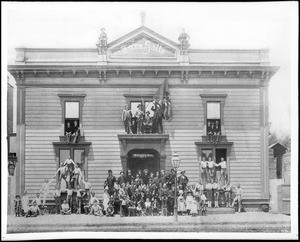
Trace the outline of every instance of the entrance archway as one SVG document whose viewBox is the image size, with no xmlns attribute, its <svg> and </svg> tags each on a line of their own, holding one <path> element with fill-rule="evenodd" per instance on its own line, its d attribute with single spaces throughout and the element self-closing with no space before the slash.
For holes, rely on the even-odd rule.
<svg viewBox="0 0 300 242">
<path fill-rule="evenodd" d="M 152 149 L 133 149 L 128 152 L 127 157 L 127 166 L 129 170 L 131 170 L 132 174 L 135 176 L 139 170 L 143 171 L 144 169 L 148 169 L 150 174 L 152 171 L 155 175 L 155 172 L 160 170 L 160 155 L 156 150 Z"/>
</svg>

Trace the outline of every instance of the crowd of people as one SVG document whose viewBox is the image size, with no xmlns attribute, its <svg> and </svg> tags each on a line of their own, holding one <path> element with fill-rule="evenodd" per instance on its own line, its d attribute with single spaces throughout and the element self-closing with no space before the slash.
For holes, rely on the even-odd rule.
<svg viewBox="0 0 300 242">
<path fill-rule="evenodd" d="M 164 170 L 154 173 L 145 168 L 142 172 L 140 169 L 134 177 L 129 169 L 126 175 L 122 170 L 118 177 L 114 176 L 112 170 L 108 170 L 108 175 L 103 185 L 103 194 L 96 195 L 90 182 L 86 179 L 83 186 L 78 182 L 76 187 L 72 189 L 71 184 L 64 192 L 61 188 L 59 182 L 54 191 L 49 191 L 49 184 L 55 179 L 53 178 L 50 182 L 46 179 L 40 191 L 32 201 L 30 205 L 26 190 L 22 198 L 18 195 L 16 196 L 15 205 L 16 216 L 37 216 L 45 206 L 46 194 L 52 193 L 54 195 L 55 209 L 56 214 L 68 215 L 73 213 L 100 216 L 114 216 L 118 213 L 121 217 L 126 216 L 168 216 L 173 215 L 174 211 L 175 199 L 177 203 L 177 210 L 179 215 L 188 215 L 193 216 L 206 215 L 206 207 L 213 207 L 217 208 L 220 206 L 233 207 L 237 201 L 237 210 L 241 213 L 242 203 L 242 190 L 239 184 L 233 187 L 227 179 L 225 186 L 220 186 L 218 179 L 211 180 L 203 184 L 201 177 L 196 184 L 190 185 L 189 180 L 184 169 L 176 178 L 176 172 L 172 168 L 167 175 Z M 175 181 L 177 178 L 177 193 L 175 198 Z M 221 193 L 223 197 L 222 204 L 219 204 Z M 40 194 L 43 194 L 43 202 L 41 202 Z"/>
</svg>

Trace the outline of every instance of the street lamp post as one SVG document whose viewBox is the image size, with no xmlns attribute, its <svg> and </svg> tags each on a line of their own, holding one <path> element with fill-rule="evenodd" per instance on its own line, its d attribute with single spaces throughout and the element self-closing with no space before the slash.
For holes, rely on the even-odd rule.
<svg viewBox="0 0 300 242">
<path fill-rule="evenodd" d="M 177 197 L 177 169 L 179 168 L 181 160 L 178 154 L 175 152 L 172 157 L 171 161 L 172 163 L 172 167 L 174 168 L 175 172 L 175 189 L 174 193 L 175 191 L 174 198 L 174 222 L 178 222 L 178 213 L 177 208 L 178 210 Z"/>
</svg>

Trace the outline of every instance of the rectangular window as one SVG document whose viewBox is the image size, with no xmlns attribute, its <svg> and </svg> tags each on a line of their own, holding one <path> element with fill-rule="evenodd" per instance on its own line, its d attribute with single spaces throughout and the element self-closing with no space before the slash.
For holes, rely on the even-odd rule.
<svg viewBox="0 0 300 242">
<path fill-rule="evenodd" d="M 65 103 L 65 133 L 70 131 L 72 132 L 75 126 L 78 126 L 79 128 L 79 102 L 67 101 Z"/>
<path fill-rule="evenodd" d="M 84 163 L 85 156 L 84 154 L 85 150 L 83 149 L 74 149 L 74 160 L 75 164 L 80 163 L 78 164 Z"/>
<path fill-rule="evenodd" d="M 144 104 L 145 106 L 144 108 L 143 106 L 142 105 L 142 110 L 144 110 L 144 109 L 145 108 L 145 113 L 146 112 L 149 111 L 150 113 L 150 117 L 153 117 L 154 112 L 151 109 L 152 105 L 153 106 L 152 102 L 148 101 L 145 101 Z M 140 101 L 132 101 L 131 103 L 131 107 L 130 107 L 133 117 L 134 115 L 138 108 L 137 109 L 138 104 L 144 105 L 142 103 L 142 101 L 138 102 Z"/>
<path fill-rule="evenodd" d="M 66 101 L 68 102 L 65 102 L 66 107 L 65 110 L 66 114 L 65 112 L 65 117 L 68 118 L 77 118 L 78 120 L 79 116 L 79 102 L 72 102 Z"/>
<path fill-rule="evenodd" d="M 207 135 L 212 132 L 214 134 L 220 134 L 221 132 L 221 103 L 219 102 L 207 102 Z"/>
</svg>

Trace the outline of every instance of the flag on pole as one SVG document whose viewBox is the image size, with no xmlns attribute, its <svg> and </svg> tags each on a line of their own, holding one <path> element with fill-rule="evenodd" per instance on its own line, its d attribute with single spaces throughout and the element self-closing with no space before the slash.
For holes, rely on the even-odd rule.
<svg viewBox="0 0 300 242">
<path fill-rule="evenodd" d="M 172 118 L 172 106 L 170 98 L 169 91 L 168 81 L 166 78 L 165 80 L 159 88 L 155 94 L 153 98 L 154 99 L 162 106 L 163 110 L 164 118 L 168 121 L 170 121 Z"/>
</svg>

